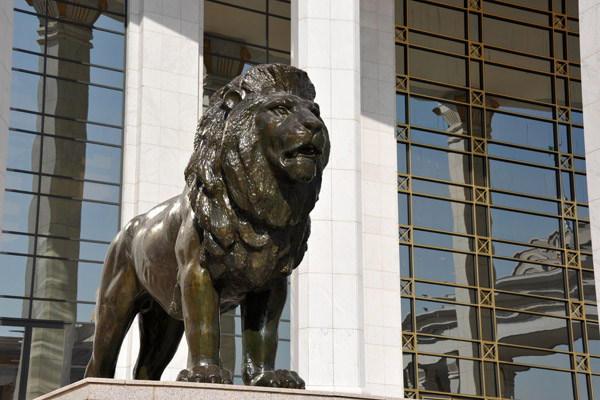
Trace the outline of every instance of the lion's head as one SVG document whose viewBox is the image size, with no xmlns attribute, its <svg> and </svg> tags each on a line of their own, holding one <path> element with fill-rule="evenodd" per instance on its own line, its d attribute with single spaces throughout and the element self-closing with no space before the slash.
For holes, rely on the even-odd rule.
<svg viewBox="0 0 600 400">
<path fill-rule="evenodd" d="M 194 144 L 194 151 L 185 173 L 191 204 L 201 227 L 215 237 L 220 246 L 230 246 L 239 235 L 246 244 L 260 246 L 262 232 L 288 227 L 309 221 L 308 216 L 318 198 L 323 170 L 328 161 L 330 143 L 327 130 L 319 114 L 319 108 L 314 102 L 315 90 L 306 73 L 292 66 L 275 64 L 254 66 L 211 96 L 208 110 L 199 122 Z"/>
</svg>

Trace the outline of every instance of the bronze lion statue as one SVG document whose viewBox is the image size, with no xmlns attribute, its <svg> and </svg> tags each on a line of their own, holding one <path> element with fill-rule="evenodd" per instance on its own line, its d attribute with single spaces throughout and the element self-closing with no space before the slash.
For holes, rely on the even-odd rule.
<svg viewBox="0 0 600 400">
<path fill-rule="evenodd" d="M 96 309 L 96 323 L 93 354 L 86 370 L 86 377 L 113 377 L 121 343 L 135 316 L 139 314 L 141 348 L 134 371 L 134 378 L 158 380 L 174 354 L 184 331 L 189 346 L 188 367 L 179 373 L 178 380 L 200 382 L 232 383 L 231 373 L 222 367 L 220 359 L 220 314 L 240 305 L 242 322 L 242 378 L 246 385 L 304 388 L 304 382 L 295 372 L 275 369 L 279 320 L 286 300 L 288 275 L 299 265 L 305 253 L 310 232 L 310 213 L 318 198 L 324 168 L 328 161 L 330 145 L 328 133 L 314 101 L 315 89 L 305 72 L 287 65 L 270 64 L 253 67 L 211 96 L 209 108 L 199 122 L 194 144 L 194 151 L 185 173 L 187 185 L 183 193 L 132 219 L 117 235 L 111 244 L 104 265 Z"/>
</svg>

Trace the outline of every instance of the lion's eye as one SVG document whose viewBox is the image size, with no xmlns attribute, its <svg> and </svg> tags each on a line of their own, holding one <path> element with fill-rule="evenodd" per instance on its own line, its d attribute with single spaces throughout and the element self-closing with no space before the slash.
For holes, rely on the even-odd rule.
<svg viewBox="0 0 600 400">
<path fill-rule="evenodd" d="M 281 105 L 271 108 L 271 110 L 272 112 L 279 116 L 285 116 L 289 114 L 289 109 L 286 107 Z"/>
</svg>

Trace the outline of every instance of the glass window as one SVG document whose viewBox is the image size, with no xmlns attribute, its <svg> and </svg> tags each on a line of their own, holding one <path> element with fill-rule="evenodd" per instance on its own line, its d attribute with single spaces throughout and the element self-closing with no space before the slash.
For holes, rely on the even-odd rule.
<svg viewBox="0 0 600 400">
<path fill-rule="evenodd" d="M 467 134 L 463 130 L 467 131 L 467 107 L 457 104 L 426 99 L 410 96 L 410 121 L 411 125 L 420 127 L 461 134 Z"/>
<path fill-rule="evenodd" d="M 46 78 L 46 94 L 45 111 L 47 114 L 82 120 L 88 120 L 107 124 L 118 125 L 122 125 L 123 103 L 123 92 L 119 90 L 108 89 L 100 87 L 81 84 L 60 79 Z M 57 96 L 61 97 L 61 101 L 57 101 Z"/>
<path fill-rule="evenodd" d="M 39 36 L 38 32 L 38 28 L 45 25 L 46 21 L 44 17 L 40 17 L 15 10 L 13 24 L 13 48 L 17 48 L 39 53 L 41 50 L 37 40 Z M 29 11 L 33 11 L 32 7 L 28 6 L 25 8 Z"/>
<path fill-rule="evenodd" d="M 229 32 L 228 36 L 234 38 L 241 38 L 248 43 L 262 46 L 266 46 L 266 30 L 265 15 L 225 5 L 207 1 L 205 5 L 205 15 L 220 16 L 227 16 L 227 18 L 205 18 L 205 31 L 218 33 L 223 32 Z M 243 20 L 245 23 L 238 23 Z M 264 5 L 261 6 L 264 11 Z M 232 2 L 228 0 L 228 4 Z"/>
<path fill-rule="evenodd" d="M 494 285 L 496 289 L 506 291 L 531 294 L 557 298 L 566 298 L 564 289 L 565 285 L 564 274 L 565 272 L 563 268 L 545 264 L 527 263 L 528 257 L 532 260 L 543 262 L 547 261 L 542 257 L 546 256 L 541 248 L 536 254 L 536 249 L 532 248 L 519 254 L 522 261 L 507 260 L 493 257 L 493 266 L 495 281 Z M 538 305 L 543 305 L 543 300 L 527 298 L 517 299 L 510 298 L 503 295 L 499 301 L 505 303 L 501 307 L 514 308 L 517 306 L 511 306 L 510 301 L 515 300 L 516 305 L 530 303 L 532 306 L 536 301 Z M 544 285 L 535 285 L 532 283 L 544 282 Z M 564 316 L 564 305 L 562 305 L 562 313 Z M 548 255 L 552 255 L 551 251 L 547 251 Z M 541 259 L 535 259 L 537 255 Z"/>
<path fill-rule="evenodd" d="M 459 200 L 471 200 L 472 196 L 470 187 L 441 183 L 413 178 L 411 182 L 413 192 L 416 193 L 428 194 L 443 197 Z"/>
<path fill-rule="evenodd" d="M 545 351 L 502 345 L 498 347 L 498 356 L 500 361 L 512 362 L 516 363 L 567 369 L 571 368 L 570 358 L 569 354 L 560 353 Z"/>
<path fill-rule="evenodd" d="M 0 272 L 3 278 L 0 282 L 0 290 L 3 295 L 16 296 L 24 296 L 30 294 L 31 290 L 31 284 L 29 275 L 33 264 L 33 258 L 31 257 L 4 254 L 0 254 Z M 11 316 L 20 318 L 27 315 L 22 315 L 21 310 L 13 315 L 6 315 L 2 307 L 2 317 Z M 10 243 L 11 238 L 4 239 L 5 233 L 2 234 L 2 251 L 8 251 L 4 247 L 7 242 Z M 24 239 L 27 240 L 27 236 L 23 236 Z M 18 240 L 23 241 L 20 237 Z"/>
<path fill-rule="evenodd" d="M 552 103 L 553 96 L 552 87 L 552 77 L 548 75 L 544 75 L 536 73 L 513 69 L 487 63 L 484 63 L 484 71 L 486 89 L 492 92 L 520 98 L 549 103 Z"/>
<path fill-rule="evenodd" d="M 551 341 L 538 340 L 531 344 L 532 346 L 551 350 L 559 346 L 565 346 L 569 343 L 568 324 L 568 319 L 551 316 L 546 316 L 515 311 L 496 310 L 497 337 L 499 342 L 518 345 L 522 345 L 522 336 L 525 332 L 538 338 L 546 337 L 551 331 L 553 340 Z"/>
<path fill-rule="evenodd" d="M 560 237 L 560 220 L 557 218 L 528 214 L 492 208 L 490 211 L 492 236 L 497 239 L 502 239 L 527 243 L 534 241 L 547 245 L 557 247 L 562 247 L 562 240 Z"/>
<path fill-rule="evenodd" d="M 489 160 L 490 178 L 490 186 L 494 188 L 498 189 L 539 196 L 555 198 L 557 194 L 556 170 L 535 167 L 513 163 L 497 160 Z"/>
<path fill-rule="evenodd" d="M 0 339 L 3 344 L 0 348 L 0 369 L 3 375 L 3 379 L 0 385 L 0 391 L 6 399 L 14 399 L 15 391 L 18 386 L 19 370 L 19 362 L 22 356 L 22 350 L 25 337 L 25 328 L 18 326 L 0 326 Z M 4 300 L 8 299 L 0 299 L 0 303 Z"/>
<path fill-rule="evenodd" d="M 552 214 L 560 214 L 560 203 L 552 201 L 543 200 L 497 192 L 490 192 L 490 200 L 492 204 L 499 206 L 532 211 L 537 212 L 542 212 Z"/>
<path fill-rule="evenodd" d="M 406 95 L 396 94 L 396 122 L 399 123 L 406 123 Z"/>
<path fill-rule="evenodd" d="M 31 111 L 38 111 L 38 88 L 41 79 L 40 75 L 27 73 L 19 71 L 12 71 L 11 82 L 11 90 L 10 103 L 11 107 Z"/>
<path fill-rule="evenodd" d="M 553 124 L 550 122 L 501 113 L 487 113 L 488 135 L 493 140 L 538 148 L 546 150 L 555 148 Z"/>
<path fill-rule="evenodd" d="M 2 226 L 3 231 L 9 231 L 26 232 L 35 233 L 35 218 L 37 207 L 37 196 L 30 194 L 26 194 L 8 191 L 5 191 L 4 196 L 4 204 Z M 31 214 L 32 218 L 29 217 Z"/>
<path fill-rule="evenodd" d="M 411 277 L 410 268 L 410 246 L 400 245 L 399 248 L 400 277 Z"/>
<path fill-rule="evenodd" d="M 37 171 L 39 166 L 39 149 L 40 137 L 36 135 L 10 130 L 8 138 L 8 146 L 11 150 L 7 152 L 7 168 L 17 169 L 27 171 Z M 34 164 L 37 168 L 33 168 Z"/>
<path fill-rule="evenodd" d="M 535 103 L 502 97 L 497 95 L 487 94 L 486 98 L 496 110 L 506 111 L 528 115 L 529 116 L 550 119 L 554 119 L 554 107 L 538 104 L 540 103 Z M 490 118 L 488 118 L 489 123 Z"/>
<path fill-rule="evenodd" d="M 82 174 L 86 179 L 115 183 L 120 183 L 121 148 L 106 146 L 47 136 L 44 140 L 44 151 L 42 169 L 42 173 L 64 176 L 70 176 L 76 178 L 81 178 Z"/>
<path fill-rule="evenodd" d="M 474 251 L 473 238 L 451 234 L 427 231 L 418 229 L 413 229 L 413 239 L 415 243 L 449 249 L 468 251 Z"/>
<path fill-rule="evenodd" d="M 396 68 L 396 73 L 399 74 L 403 75 L 406 73 L 405 60 L 406 48 L 402 45 L 396 44 L 395 49 L 395 54 L 396 60 L 395 64 Z"/>
<path fill-rule="evenodd" d="M 577 201 L 577 202 L 582 203 L 588 203 L 588 195 L 587 188 L 586 175 L 580 174 L 575 174 L 576 195 Z"/>
<path fill-rule="evenodd" d="M 556 166 L 556 155 L 552 153 L 528 150 L 519 148 L 491 143 L 489 143 L 487 147 L 488 155 L 502 158 L 539 164 L 552 167 Z"/>
<path fill-rule="evenodd" d="M 468 98 L 468 94 L 467 90 L 461 89 L 454 86 L 415 79 L 416 78 L 411 78 L 410 83 L 410 91 L 414 94 L 421 94 L 427 96 L 435 97 L 452 101 L 466 102 Z M 461 107 L 461 113 L 463 109 L 466 111 L 466 109 Z"/>
<path fill-rule="evenodd" d="M 423 380 L 419 379 L 419 388 L 445 392 L 472 395 L 481 395 L 481 379 L 480 362 L 456 358 L 432 356 L 428 355 L 419 355 L 418 360 L 418 372 L 419 376 L 438 376 L 440 379 Z"/>
<path fill-rule="evenodd" d="M 467 86 L 467 59 L 424 50 L 413 47 L 409 47 L 409 68 L 413 75 L 417 77 L 434 81 L 446 83 L 459 86 Z"/>
<path fill-rule="evenodd" d="M 469 254 L 425 248 L 414 246 L 414 274 L 416 279 L 434 280 L 439 282 L 452 283 L 474 286 L 476 285 L 475 279 L 474 256 Z"/>
<path fill-rule="evenodd" d="M 422 300 L 415 300 L 415 308 L 417 328 L 415 332 L 419 333 L 467 339 L 478 339 L 477 308 L 470 306 Z M 461 328 L 457 329 L 460 323 Z"/>
<path fill-rule="evenodd" d="M 470 157 L 464 154 L 432 149 L 413 145 L 411 148 L 411 173 L 416 176 L 460 183 L 470 183 L 471 179 L 468 169 L 470 164 Z"/>
<path fill-rule="evenodd" d="M 435 49 L 453 53 L 460 55 L 466 55 L 466 50 L 467 48 L 465 43 L 461 41 L 456 41 L 434 36 L 411 31 L 410 36 L 410 42 L 411 46 L 416 45 L 426 47 L 431 49 Z"/>
<path fill-rule="evenodd" d="M 470 147 L 470 140 L 457 136 L 450 136 L 438 133 L 415 129 L 411 129 L 411 139 L 413 143 L 418 143 L 456 150 L 468 151 Z"/>
<path fill-rule="evenodd" d="M 478 299 L 476 290 L 444 285 L 416 282 L 414 290 L 415 296 L 420 297 L 430 298 L 433 300 L 438 300 L 455 301 L 463 303 L 468 303 L 477 304 Z"/>
<path fill-rule="evenodd" d="M 514 376 L 514 388 L 512 383 L 501 384 L 501 389 L 503 396 L 509 396 L 516 399 L 524 399 L 539 400 L 551 398 L 570 400 L 575 400 L 576 398 L 573 392 L 572 373 L 568 372 L 537 368 L 530 368 L 524 369 L 521 367 L 500 363 L 500 374 L 503 376 Z"/>
<path fill-rule="evenodd" d="M 438 230 L 468 234 L 473 234 L 473 214 L 472 205 L 464 203 L 448 201 L 418 196 L 413 196 L 412 213 L 413 220 L 412 222 L 414 226 Z"/>
<path fill-rule="evenodd" d="M 48 194 L 52 194 L 69 197 L 76 199 L 96 200 L 100 201 L 111 202 L 117 204 L 119 203 L 119 185 L 108 185 L 92 182 L 87 182 L 70 179 L 64 179 L 56 177 L 49 177 L 43 176 L 41 185 L 42 193 Z"/>
<path fill-rule="evenodd" d="M 492 251 L 494 255 L 511 258 L 520 259 L 526 259 L 528 258 L 527 254 L 542 254 L 541 258 L 535 256 L 532 260 L 543 260 L 544 263 L 555 264 L 562 264 L 562 252 L 557 250 L 552 249 L 552 250 L 534 246 L 533 244 L 529 245 L 521 245 L 510 243 L 506 243 L 498 241 L 493 241 L 492 246 Z"/>
<path fill-rule="evenodd" d="M 409 27 L 417 29 L 463 39 L 465 39 L 465 27 L 466 19 L 465 12 L 448 7 L 439 6 L 434 4 L 412 0 L 408 0 L 408 23 Z"/>
<path fill-rule="evenodd" d="M 407 145 L 402 143 L 398 143 L 396 144 L 397 148 L 397 172 L 400 173 L 406 174 L 407 172 Z"/>
<path fill-rule="evenodd" d="M 26 255 L 29 253 L 29 236 L 25 234 L 16 234 L 4 233 L 0 238 L 0 248 L 3 252 L 8 253 L 20 253 Z"/>
<path fill-rule="evenodd" d="M 466 357 L 479 357 L 479 346 L 477 343 L 461 340 L 456 340 L 443 337 L 429 336 L 421 334 L 417 334 L 417 345 L 420 352 L 428 353 L 451 354 Z"/>
<path fill-rule="evenodd" d="M 495 306 L 502 308 L 522 310 L 547 314 L 563 316 L 566 316 L 567 310 L 567 305 L 564 301 L 552 300 L 530 296 L 527 296 L 512 294 L 496 291 L 495 294 Z M 525 289 L 523 292 L 529 294 L 537 294 Z M 511 289 L 519 291 L 515 284 Z M 503 285 L 499 285 L 498 289 L 502 290 L 504 289 Z M 536 292 L 542 292 L 543 295 L 546 295 L 545 291 L 539 290 Z M 553 288 L 549 286 L 548 291 L 551 291 Z M 558 290 L 563 291 L 562 287 Z"/>
<path fill-rule="evenodd" d="M 404 225 L 409 225 L 409 198 L 407 194 L 399 193 L 398 196 L 398 223 Z"/>
<path fill-rule="evenodd" d="M 568 59 L 569 61 L 579 63 L 580 61 L 579 39 L 579 35 L 575 35 L 569 34 L 568 37 Z"/>
<path fill-rule="evenodd" d="M 549 25 L 550 21 L 550 17 L 547 13 L 535 12 L 532 10 L 526 10 L 522 8 L 511 7 L 511 6 L 486 0 L 484 0 L 483 5 L 485 12 L 488 13 L 510 18 L 542 25 Z"/>
<path fill-rule="evenodd" d="M 489 61 L 502 63 L 539 71 L 549 73 L 553 73 L 553 66 L 551 62 L 545 59 L 538 58 L 492 48 L 484 48 L 484 58 Z"/>
<path fill-rule="evenodd" d="M 532 54 L 549 57 L 551 56 L 550 45 L 551 47 L 551 30 L 540 28 L 500 19 L 494 18 L 490 16 L 484 16 L 483 21 L 484 42 L 490 45 Z M 486 6 L 492 3 L 486 2 Z M 512 7 L 511 12 L 516 11 Z"/>
<path fill-rule="evenodd" d="M 573 126 L 571 129 L 571 133 L 573 142 L 573 154 L 579 155 L 581 156 L 585 156 L 585 149 L 584 132 L 583 128 Z"/>
</svg>

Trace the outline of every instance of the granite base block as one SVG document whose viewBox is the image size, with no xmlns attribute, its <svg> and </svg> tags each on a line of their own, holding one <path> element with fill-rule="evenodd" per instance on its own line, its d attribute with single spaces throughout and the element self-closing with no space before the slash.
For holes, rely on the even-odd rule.
<svg viewBox="0 0 600 400">
<path fill-rule="evenodd" d="M 357 394 L 351 394 L 290 389 L 268 388 L 262 388 L 230 385 L 172 382 L 87 378 L 37 398 L 36 400 L 373 400 L 387 400 L 383 397 Z"/>
</svg>

